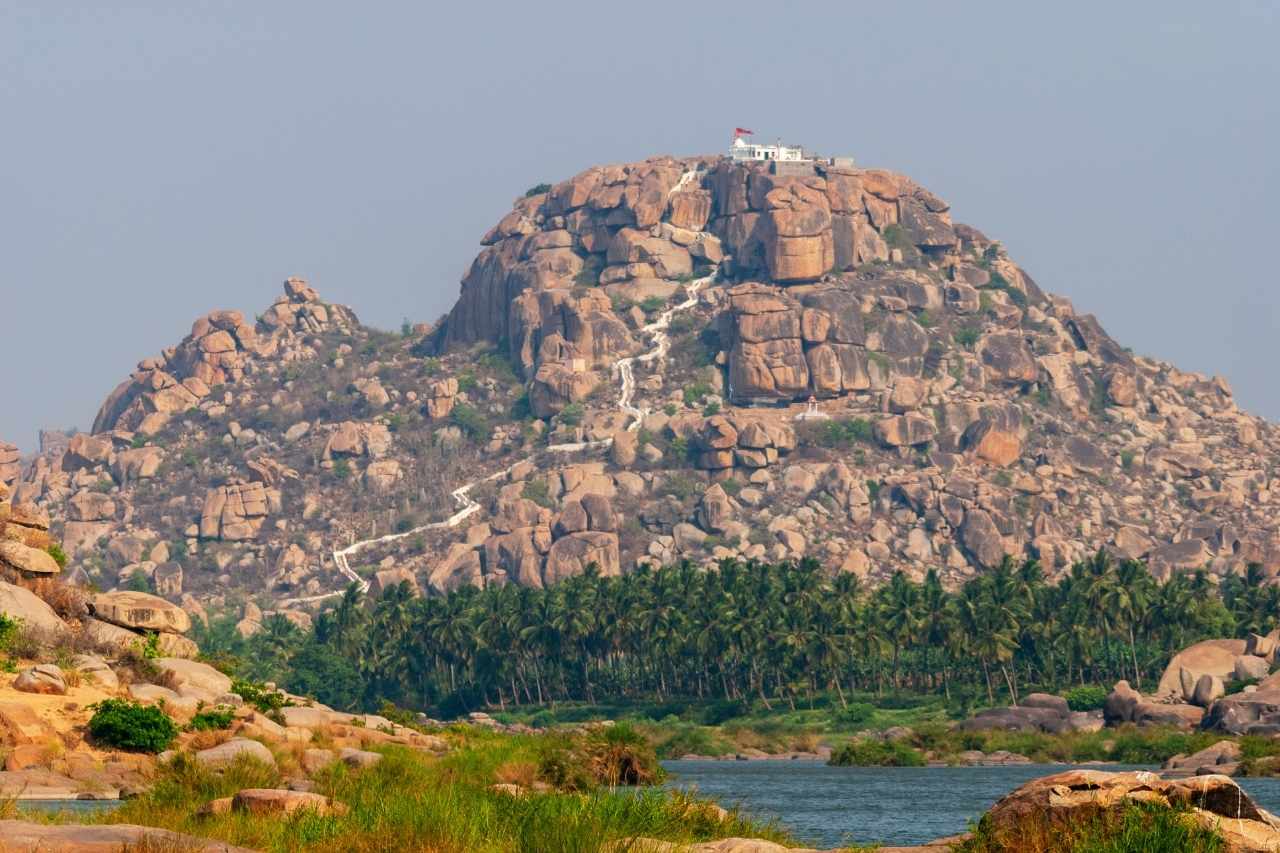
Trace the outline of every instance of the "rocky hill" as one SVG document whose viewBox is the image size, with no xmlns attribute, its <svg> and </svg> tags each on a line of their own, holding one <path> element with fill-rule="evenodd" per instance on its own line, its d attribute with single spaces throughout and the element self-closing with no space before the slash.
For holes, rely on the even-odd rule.
<svg viewBox="0 0 1280 853">
<path fill-rule="evenodd" d="M 997 241 L 953 220 L 948 204 L 898 173 L 829 164 L 742 164 L 719 157 L 665 158 L 591 169 L 553 186 L 533 188 L 485 236 L 452 311 L 437 324 L 387 333 L 362 326 L 351 309 L 327 303 L 298 278 L 254 322 L 231 310 L 202 316 L 178 345 L 144 361 L 103 403 L 91 432 L 52 442 L 30 461 L 0 444 L 0 481 L 12 485 L 14 504 L 47 511 L 77 580 L 149 590 L 187 605 L 234 610 L 249 633 L 274 609 L 299 622 L 353 579 L 378 590 L 403 581 L 436 593 L 470 584 L 546 585 L 596 564 L 611 575 L 647 562 L 812 558 L 876 582 L 900 569 L 917 578 L 933 567 L 952 585 L 1011 556 L 1036 556 L 1051 576 L 1100 548 L 1149 562 L 1158 575 L 1208 566 L 1218 576 L 1258 561 L 1273 575 L 1280 566 L 1278 524 L 1270 507 L 1272 464 L 1280 439 L 1272 425 L 1237 409 L 1227 383 L 1132 354 L 1066 299 L 1043 292 Z"/>
</svg>

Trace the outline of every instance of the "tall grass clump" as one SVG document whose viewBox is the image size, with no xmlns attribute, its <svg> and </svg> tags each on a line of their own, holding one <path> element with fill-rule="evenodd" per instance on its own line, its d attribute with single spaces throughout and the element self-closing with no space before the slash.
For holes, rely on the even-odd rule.
<svg viewBox="0 0 1280 853">
<path fill-rule="evenodd" d="M 652 838 L 684 844 L 726 837 L 760 837 L 784 843 L 791 839 L 774 824 L 756 824 L 732 811 L 725 812 L 688 793 L 658 790 L 622 791 L 600 784 L 584 791 L 524 790 L 516 796 L 491 787 L 510 768 L 535 762 L 544 746 L 534 737 L 510 737 L 484 733 L 462 742 L 456 750 L 439 759 L 397 746 L 385 749 L 383 761 L 366 769 L 352 769 L 338 761 L 316 776 L 316 790 L 350 807 L 345 816 L 323 816 L 305 812 L 287 818 L 238 814 L 199 816 L 203 804 L 246 787 L 275 787 L 282 781 L 279 770 L 246 759 L 214 772 L 183 756 L 163 766 L 152 791 L 95 820 L 148 824 L 275 853 L 307 849 L 326 853 L 403 850 L 443 853 L 596 853 L 604 848 L 625 851 L 631 838 Z M 632 747 L 632 734 L 596 737 L 582 755 L 598 755 L 600 747 Z"/>
<path fill-rule="evenodd" d="M 899 740 L 885 741 L 867 738 L 857 738 L 834 751 L 829 762 L 833 766 L 919 767 L 925 764 L 924 756 L 917 750 L 908 744 Z"/>
<path fill-rule="evenodd" d="M 1160 851 L 1183 853 L 1223 853 L 1227 848 L 1218 833 L 1195 824 L 1186 808 L 1150 803 L 1131 803 L 1121 807 L 1084 813 L 1084 809 L 1072 811 L 1070 819 L 1052 820 L 1046 813 L 1031 813 L 997 827 L 987 816 L 981 820 L 970 838 L 955 848 L 956 853 L 1156 853 Z"/>
</svg>

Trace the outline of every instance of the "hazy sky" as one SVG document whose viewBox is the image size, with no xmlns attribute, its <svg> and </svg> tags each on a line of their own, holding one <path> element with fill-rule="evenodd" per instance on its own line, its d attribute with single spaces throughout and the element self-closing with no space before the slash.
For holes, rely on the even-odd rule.
<svg viewBox="0 0 1280 853">
<path fill-rule="evenodd" d="M 559 181 L 594 163 L 719 151 L 736 125 L 907 173 L 952 203 L 955 217 L 1001 240 L 1043 287 L 1069 297 L 1135 351 L 1229 378 L 1246 409 L 1280 417 L 1280 385 L 1272 380 L 1280 345 L 1275 247 L 1280 240 L 1280 15 L 1270 2 L 883 3 L 509 3 L 153 2 L 0 2 L 0 436 L 30 450 L 39 426 L 89 425 L 101 400 L 141 359 L 181 340 L 196 316 L 218 307 L 262 311 L 288 275 L 306 276 L 328 300 L 351 304 L 366 323 L 395 328 L 403 318 L 433 320 L 451 306 L 480 237 L 530 184 Z"/>
</svg>

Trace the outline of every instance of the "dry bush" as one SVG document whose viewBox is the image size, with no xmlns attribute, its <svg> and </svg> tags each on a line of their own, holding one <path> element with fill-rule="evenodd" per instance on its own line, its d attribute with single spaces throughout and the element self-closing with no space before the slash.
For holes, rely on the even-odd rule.
<svg viewBox="0 0 1280 853">
<path fill-rule="evenodd" d="M 88 596 L 83 590 L 57 578 L 42 577 L 29 580 L 23 585 L 52 608 L 59 617 L 65 620 L 78 620 L 88 613 Z"/>
<path fill-rule="evenodd" d="M 208 729 L 189 733 L 188 748 L 195 751 L 209 749 L 221 745 L 233 737 L 231 730 Z"/>
<path fill-rule="evenodd" d="M 313 729 L 313 736 L 310 742 L 306 746 L 317 748 L 332 749 L 334 745 L 334 734 L 331 724 L 325 723 Z"/>
<path fill-rule="evenodd" d="M 515 784 L 525 788 L 531 788 L 537 779 L 538 769 L 534 763 L 526 761 L 508 761 L 498 766 L 494 772 L 494 782 L 501 784 Z"/>
<path fill-rule="evenodd" d="M 815 733 L 802 733 L 791 738 L 791 751 L 816 752 L 821 743 L 821 737 Z"/>
</svg>

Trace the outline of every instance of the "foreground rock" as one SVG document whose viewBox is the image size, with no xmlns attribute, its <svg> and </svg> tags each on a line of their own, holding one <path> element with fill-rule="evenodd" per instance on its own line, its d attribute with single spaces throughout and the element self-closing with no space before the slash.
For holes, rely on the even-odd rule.
<svg viewBox="0 0 1280 853">
<path fill-rule="evenodd" d="M 1000 799 L 982 819 L 983 827 L 1011 842 L 1022 835 L 1021 829 L 1030 821 L 1066 827 L 1098 810 L 1120 808 L 1133 803 L 1150 803 L 1187 808 L 1190 816 L 1198 825 L 1221 835 L 1231 853 L 1272 853 L 1280 848 L 1280 820 L 1257 806 L 1234 781 L 1223 775 L 1204 775 L 1186 779 L 1166 780 L 1150 772 L 1113 773 L 1093 770 L 1072 770 L 1031 781 Z"/>
<path fill-rule="evenodd" d="M 339 816 L 348 814 L 348 806 L 335 802 L 331 798 L 315 793 L 282 789 L 244 789 L 232 796 L 211 801 L 200 812 L 205 815 L 215 815 L 236 812 L 258 815 L 290 815 L 302 811 L 310 811 L 322 816 L 334 815 Z"/>
<path fill-rule="evenodd" d="M 123 850 L 178 850 L 198 853 L 253 853 L 250 849 L 155 828 L 124 824 L 95 826 L 63 825 L 49 825 L 17 820 L 2 820 L 0 824 L 0 849 L 12 853 L 119 853 Z"/>
</svg>

